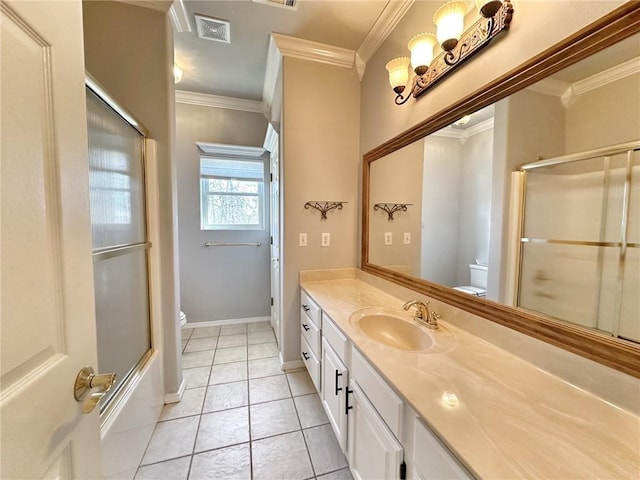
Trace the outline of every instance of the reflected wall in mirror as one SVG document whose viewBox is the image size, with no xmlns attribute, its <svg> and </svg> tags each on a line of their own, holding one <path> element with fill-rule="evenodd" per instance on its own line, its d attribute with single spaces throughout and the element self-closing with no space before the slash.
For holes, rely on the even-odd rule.
<svg viewBox="0 0 640 480">
<path fill-rule="evenodd" d="M 542 326 L 550 332 L 539 337 L 640 377 L 639 348 L 619 340 L 606 341 L 612 336 L 640 342 L 640 151 L 617 155 L 591 154 L 604 147 L 640 141 L 640 34 L 636 33 L 517 91 L 492 104 L 460 111 L 459 119 L 444 128 L 429 130 L 428 124 L 438 125 L 438 119 L 427 120 L 416 132 L 408 131 L 365 155 L 363 229 L 363 268 L 476 313 L 487 309 L 469 297 L 485 297 L 506 306 L 517 306 L 520 310 L 502 309 L 505 323 L 532 335 Z M 512 174 L 528 163 L 580 153 L 587 159 L 529 171 L 525 191 L 523 174 Z M 603 358 L 612 354 L 582 343 L 591 341 L 608 345 L 621 345 L 634 355 L 625 367 Z M 372 207 L 379 202 L 413 204 L 392 220 Z M 584 329 L 557 329 L 557 319 Z M 578 338 L 564 344 L 568 330 Z M 530 327 L 521 322 L 525 319 L 536 324 Z M 474 106 L 473 98 L 462 102 Z"/>
</svg>

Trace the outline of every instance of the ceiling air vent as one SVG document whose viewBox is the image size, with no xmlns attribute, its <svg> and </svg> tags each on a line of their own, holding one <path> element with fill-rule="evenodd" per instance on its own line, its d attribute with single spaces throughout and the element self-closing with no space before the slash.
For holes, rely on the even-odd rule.
<svg viewBox="0 0 640 480">
<path fill-rule="evenodd" d="M 298 0 L 252 0 L 253 2 L 258 3 L 284 8 L 291 10 L 297 10 L 297 6 Z"/>
<path fill-rule="evenodd" d="M 228 43 L 230 43 L 230 24 L 228 21 L 195 14 L 196 25 L 199 38 L 207 40 Z"/>
</svg>

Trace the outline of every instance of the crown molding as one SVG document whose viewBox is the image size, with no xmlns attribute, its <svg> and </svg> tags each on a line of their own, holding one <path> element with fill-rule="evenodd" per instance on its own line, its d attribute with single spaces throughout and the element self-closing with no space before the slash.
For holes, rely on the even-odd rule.
<svg viewBox="0 0 640 480">
<path fill-rule="evenodd" d="M 259 158 L 266 152 L 265 148 L 240 145 L 199 142 L 195 142 L 199 149 L 204 154 L 214 156 L 234 157 L 253 158 Z"/>
<path fill-rule="evenodd" d="M 176 103 L 195 105 L 200 106 L 258 113 L 265 114 L 265 109 L 264 104 L 260 101 L 221 96 L 177 90 L 175 92 L 175 99 Z"/>
<path fill-rule="evenodd" d="M 191 23 L 185 7 L 183 1 L 184 0 L 174 0 L 169 9 L 169 15 L 174 31 L 178 33 L 188 32 L 192 31 Z"/>
<path fill-rule="evenodd" d="M 278 79 L 280 72 L 282 61 L 282 56 L 272 34 L 269 40 L 264 81 L 263 86 L 263 94 L 262 99 L 267 111 L 269 114 L 267 118 L 270 118 L 270 114 L 272 106 Z"/>
<path fill-rule="evenodd" d="M 286 56 L 296 58 L 323 63 L 349 69 L 353 68 L 355 56 L 355 51 L 348 49 L 312 41 L 297 38 L 277 33 L 272 33 L 271 36 L 282 56 Z"/>
<path fill-rule="evenodd" d="M 355 58 L 355 66 L 359 80 L 362 81 L 362 79 L 364 75 L 366 67 L 366 61 L 362 59 L 360 55 L 356 51 Z"/>
<path fill-rule="evenodd" d="M 263 148 L 267 151 L 272 152 L 276 151 L 278 144 L 278 136 L 277 132 L 274 127 L 271 123 L 269 123 L 263 144 Z"/>
<path fill-rule="evenodd" d="M 637 57 L 586 78 L 585 78 L 574 83 L 570 83 L 548 78 L 526 88 L 541 93 L 560 97 L 562 103 L 565 108 L 568 108 L 575 103 L 579 95 L 601 87 L 631 75 L 640 73 L 640 57 Z"/>
<path fill-rule="evenodd" d="M 448 126 L 438 131 L 430 134 L 437 137 L 453 138 L 458 139 L 462 145 L 471 137 L 488 130 L 492 129 L 494 126 L 494 118 L 490 118 L 466 129 L 458 129 Z"/>
<path fill-rule="evenodd" d="M 401 1 L 389 1 L 384 8 L 366 36 L 357 51 L 360 60 L 364 66 L 386 39 L 411 7 L 416 0 L 403 0 Z M 364 67 L 362 69 L 364 73 Z"/>
<path fill-rule="evenodd" d="M 630 60 L 574 83 L 572 86 L 574 89 L 576 94 L 579 95 L 634 74 L 640 73 L 640 57 L 637 57 Z"/>
</svg>

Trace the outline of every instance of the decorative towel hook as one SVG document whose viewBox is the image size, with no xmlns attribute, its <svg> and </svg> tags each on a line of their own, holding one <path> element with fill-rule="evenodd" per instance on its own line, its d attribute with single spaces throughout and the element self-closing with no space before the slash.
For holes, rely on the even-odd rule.
<svg viewBox="0 0 640 480">
<path fill-rule="evenodd" d="M 344 204 L 348 202 L 323 201 L 307 201 L 304 206 L 305 209 L 313 208 L 321 212 L 321 220 L 326 220 L 328 212 L 333 209 L 342 210 Z"/>
<path fill-rule="evenodd" d="M 385 211 L 388 215 L 388 220 L 390 221 L 394 220 L 394 213 L 400 211 L 407 212 L 407 207 L 413 205 L 411 204 L 387 203 L 378 203 L 374 205 L 374 210 L 381 210 Z"/>
</svg>

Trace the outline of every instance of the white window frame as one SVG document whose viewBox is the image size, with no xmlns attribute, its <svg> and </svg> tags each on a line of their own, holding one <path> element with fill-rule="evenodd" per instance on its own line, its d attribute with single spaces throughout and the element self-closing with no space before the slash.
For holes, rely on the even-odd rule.
<svg viewBox="0 0 640 480">
<path fill-rule="evenodd" d="M 264 156 L 266 150 L 260 147 L 256 147 L 236 145 L 195 142 L 200 152 L 199 182 L 200 194 L 200 209 L 201 231 L 249 230 L 254 231 L 265 230 L 267 223 L 265 216 L 266 212 L 265 185 L 268 180 L 268 173 L 264 171 L 268 168 L 268 164 Z M 202 175 L 202 158 L 217 158 L 225 160 L 251 161 L 260 163 L 263 167 L 262 181 L 258 183 L 258 189 L 260 225 L 209 225 L 207 222 L 207 205 L 206 201 L 208 193 L 203 182 L 207 178 L 216 178 Z M 230 192 L 229 195 L 233 194 L 240 195 L 248 195 L 243 193 Z"/>
</svg>

